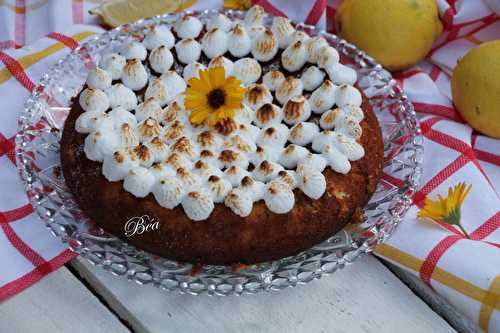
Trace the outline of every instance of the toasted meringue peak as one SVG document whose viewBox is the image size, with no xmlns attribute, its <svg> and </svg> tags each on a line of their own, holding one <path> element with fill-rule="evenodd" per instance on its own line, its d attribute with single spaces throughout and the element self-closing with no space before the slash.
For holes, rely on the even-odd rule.
<svg viewBox="0 0 500 333">
<path fill-rule="evenodd" d="M 154 163 L 154 157 L 152 152 L 148 146 L 141 144 L 138 145 L 132 148 L 132 153 L 134 154 L 140 165 L 148 168 L 149 167 Z"/>
<path fill-rule="evenodd" d="M 330 46 L 324 46 L 319 49 L 317 57 L 317 63 L 320 68 L 326 68 L 324 69 L 330 68 L 335 65 L 339 63 L 340 58 L 339 54 L 336 49 Z"/>
<path fill-rule="evenodd" d="M 120 51 L 120 54 L 128 60 L 135 59 L 140 59 L 138 60 L 143 61 L 146 59 L 147 55 L 147 51 L 143 44 L 139 42 L 135 41 L 129 43 L 124 45 Z"/>
<path fill-rule="evenodd" d="M 324 130 L 316 135 L 313 140 L 312 145 L 312 149 L 318 152 L 322 152 L 325 149 L 326 145 L 332 144 L 335 136 L 335 132 L 328 130 Z"/>
<path fill-rule="evenodd" d="M 256 144 L 249 140 L 244 136 L 243 137 L 239 135 L 233 135 L 227 140 L 223 143 L 223 147 L 226 148 L 233 148 L 237 150 L 245 153 L 249 153 L 255 151 L 256 149 Z"/>
<path fill-rule="evenodd" d="M 199 221 L 207 219 L 210 215 L 214 208 L 214 203 L 212 200 L 211 194 L 207 191 L 202 189 L 201 190 L 191 191 L 183 198 L 182 202 L 182 206 L 186 214 L 190 219 L 195 221 Z"/>
<path fill-rule="evenodd" d="M 224 120 L 218 122 L 214 127 L 219 134 L 226 136 L 228 136 L 238 130 L 238 125 L 233 119 L 229 118 L 222 119 Z"/>
<path fill-rule="evenodd" d="M 179 138 L 171 147 L 171 152 L 182 154 L 186 156 L 191 159 L 195 158 L 197 155 L 197 148 L 190 139 L 184 136 L 184 137 Z"/>
<path fill-rule="evenodd" d="M 199 176 L 205 181 L 212 177 L 221 177 L 223 176 L 223 172 L 221 170 L 202 160 L 199 160 L 194 163 L 194 167 L 192 171 Z"/>
<path fill-rule="evenodd" d="M 335 108 L 337 109 L 332 109 L 327 111 L 321 115 L 320 122 L 320 126 L 324 129 L 332 129 L 342 120 L 345 115 L 343 111 L 339 108 Z"/>
<path fill-rule="evenodd" d="M 251 194 L 238 188 L 231 190 L 227 195 L 224 201 L 225 205 L 230 208 L 232 212 L 239 216 L 244 217 L 249 216 L 252 210 L 253 205 L 253 201 L 251 197 Z"/>
<path fill-rule="evenodd" d="M 300 41 L 306 45 L 306 47 L 308 42 L 310 38 L 310 37 L 306 32 L 298 30 L 297 30 L 295 31 L 294 31 L 291 37 L 291 41 L 290 44 L 292 44 L 298 41 Z"/>
<path fill-rule="evenodd" d="M 81 113 L 75 122 L 75 129 L 78 133 L 82 133 L 86 134 L 91 132 L 95 130 L 102 117 L 106 115 L 106 113 L 102 112 L 90 111 Z"/>
<path fill-rule="evenodd" d="M 357 107 L 361 106 L 362 102 L 362 96 L 358 89 L 350 85 L 343 84 L 337 89 L 336 94 L 336 103 L 339 107 L 343 107 L 347 105 L 355 106 Z"/>
<path fill-rule="evenodd" d="M 151 28 L 151 30 L 147 32 L 143 41 L 144 46 L 149 50 L 151 50 L 163 45 L 170 50 L 174 46 L 175 42 L 175 38 L 172 33 L 169 27 L 165 25 L 156 25 Z"/>
<path fill-rule="evenodd" d="M 282 105 L 286 103 L 289 99 L 293 97 L 302 95 L 303 90 L 303 86 L 301 80 L 292 76 L 288 76 L 285 80 L 278 88 L 275 95 L 276 98 Z"/>
<path fill-rule="evenodd" d="M 168 209 L 172 209 L 181 203 L 182 199 L 185 195 L 185 189 L 182 183 L 179 179 L 174 176 L 166 176 L 162 177 L 157 181 L 152 190 L 154 196 L 159 205 L 163 207 Z"/>
<path fill-rule="evenodd" d="M 224 178 L 228 180 L 232 185 L 233 186 L 238 186 L 243 178 L 247 176 L 250 176 L 250 174 L 246 169 L 238 167 L 233 165 L 226 169 L 224 173 Z"/>
<path fill-rule="evenodd" d="M 162 112 L 161 106 L 160 105 L 158 101 L 155 97 L 151 97 L 147 99 L 143 102 L 144 103 L 139 104 L 135 112 L 135 115 L 138 122 L 140 122 L 147 118 L 152 118 L 158 120 L 160 120 Z"/>
<path fill-rule="evenodd" d="M 84 151 L 87 158 L 93 161 L 97 161 L 102 162 L 105 156 L 111 154 L 116 151 L 120 148 L 120 137 L 117 132 L 111 131 L 102 131 L 98 130 L 91 133 L 85 138 L 84 143 Z"/>
<path fill-rule="evenodd" d="M 149 169 L 149 170 L 154 176 L 157 182 L 162 179 L 162 178 L 171 176 L 175 176 L 175 174 L 174 170 L 167 165 L 163 163 L 154 163 Z M 153 191 L 154 193 L 154 189 L 153 187 Z"/>
<path fill-rule="evenodd" d="M 168 124 L 171 123 L 176 120 L 183 121 L 181 120 L 185 115 L 187 118 L 187 112 L 185 112 L 181 106 L 175 101 L 174 101 L 166 107 L 163 111 L 163 116 L 161 120 L 164 124 Z"/>
<path fill-rule="evenodd" d="M 142 198 L 147 196 L 151 191 L 155 183 L 155 177 L 148 169 L 144 167 L 139 166 L 131 169 L 127 174 L 124 179 L 123 188 L 124 186 L 125 191 L 129 192 L 138 198 Z"/>
<path fill-rule="evenodd" d="M 356 142 L 355 139 L 344 134 L 340 133 L 336 133 L 336 136 L 334 142 L 334 146 L 340 150 L 344 154 L 345 154 L 349 161 L 355 161 L 360 159 L 364 157 L 365 152 L 363 146 Z"/>
<path fill-rule="evenodd" d="M 179 61 L 184 64 L 191 64 L 189 63 L 197 62 L 200 57 L 201 53 L 201 45 L 195 40 L 191 38 L 186 38 L 178 42 L 175 46 L 176 54 Z"/>
<path fill-rule="evenodd" d="M 132 59 L 127 61 L 127 63 L 124 68 L 122 74 L 121 79 L 124 85 L 133 90 L 139 90 L 146 86 L 148 79 L 148 75 L 146 70 L 139 59 Z"/>
<path fill-rule="evenodd" d="M 273 20 L 271 29 L 275 36 L 278 42 L 279 48 L 285 49 L 290 44 L 292 40 L 292 36 L 295 31 L 294 27 L 291 24 L 288 18 L 283 17 L 279 16 L 275 16 Z"/>
<path fill-rule="evenodd" d="M 129 124 L 133 129 L 137 125 L 137 121 L 133 113 L 127 111 L 123 108 L 121 107 L 117 107 L 108 112 L 107 114 L 112 120 L 115 128 L 120 128 L 122 124 L 126 123 Z"/>
<path fill-rule="evenodd" d="M 277 54 L 278 50 L 278 43 L 273 33 L 270 29 L 266 29 L 265 31 L 257 35 L 253 41 L 252 50 L 252 55 L 256 60 L 264 62 L 269 61 Z"/>
<path fill-rule="evenodd" d="M 169 94 L 169 98 L 168 102 L 173 101 L 179 94 L 184 93 L 187 87 L 186 83 L 183 79 L 177 72 L 173 70 L 169 70 L 163 74 L 160 78 L 168 89 Z"/>
<path fill-rule="evenodd" d="M 255 113 L 249 106 L 243 103 L 241 103 L 240 108 L 236 110 L 236 112 L 234 120 L 240 125 L 249 124 L 253 121 Z"/>
<path fill-rule="evenodd" d="M 200 145 L 201 148 L 206 149 L 210 149 L 215 150 L 219 148 L 222 144 L 222 140 L 221 138 L 215 131 L 211 130 L 206 130 L 200 133 L 199 133 L 196 139 L 197 144 Z"/>
<path fill-rule="evenodd" d="M 236 150 L 230 149 L 225 149 L 220 152 L 218 159 L 223 167 L 237 166 L 243 169 L 245 169 L 248 167 L 249 163 L 248 159 L 245 154 L 242 153 Z"/>
<path fill-rule="evenodd" d="M 135 93 L 129 88 L 120 83 L 118 83 L 113 85 L 105 91 L 106 95 L 108 96 L 109 102 L 111 108 L 122 107 L 128 111 L 133 110 L 137 105 L 137 98 Z"/>
<path fill-rule="evenodd" d="M 266 187 L 264 183 L 259 181 L 254 180 L 251 176 L 247 176 L 243 178 L 242 179 L 239 188 L 240 189 L 245 192 L 249 194 L 254 202 L 262 199 Z"/>
<path fill-rule="evenodd" d="M 325 76 L 325 73 L 315 66 L 312 66 L 302 73 L 301 80 L 303 84 L 304 89 L 308 91 L 312 91 L 318 87 L 324 80 Z"/>
<path fill-rule="evenodd" d="M 262 129 L 259 136 L 257 140 L 257 144 L 261 146 L 274 146 L 283 147 L 287 140 L 289 130 L 287 126 L 283 124 L 278 124 L 273 126 L 267 127 Z"/>
<path fill-rule="evenodd" d="M 145 97 L 146 99 L 155 98 L 161 107 L 167 104 L 171 98 L 170 97 L 169 92 L 165 83 L 160 79 L 155 79 L 151 81 L 150 82 L 145 92 Z"/>
<path fill-rule="evenodd" d="M 243 136 L 251 141 L 256 141 L 256 140 L 260 133 L 260 128 L 249 123 L 245 124 L 241 123 L 243 124 L 239 124 L 238 131 L 239 135 Z"/>
<path fill-rule="evenodd" d="M 163 162 L 167 157 L 169 152 L 169 147 L 158 137 L 154 137 L 153 139 L 145 144 L 148 148 L 149 150 L 152 154 L 154 162 L 157 163 Z"/>
<path fill-rule="evenodd" d="M 79 103 L 83 110 L 91 112 L 103 112 L 107 110 L 110 106 L 110 102 L 107 95 L 100 89 L 87 88 L 79 95 Z"/>
<path fill-rule="evenodd" d="M 174 120 L 168 127 L 164 129 L 163 137 L 163 140 L 170 144 L 170 143 L 174 143 L 177 140 L 185 135 L 185 126 L 178 120 Z"/>
<path fill-rule="evenodd" d="M 331 80 L 335 83 L 339 85 L 343 84 L 354 85 L 357 80 L 357 72 L 353 69 L 340 63 L 338 63 L 326 68 L 326 70 Z"/>
<path fill-rule="evenodd" d="M 305 146 L 312 142 L 313 138 L 319 133 L 319 129 L 317 125 L 311 122 L 304 122 L 294 125 L 290 130 L 289 137 L 289 141 L 300 146 Z"/>
<path fill-rule="evenodd" d="M 298 177 L 295 171 L 289 170 L 283 170 L 279 172 L 277 177 L 276 180 L 281 182 L 287 185 L 292 190 L 298 186 L 298 182 L 297 181 Z"/>
<path fill-rule="evenodd" d="M 99 62 L 99 67 L 106 71 L 110 75 L 112 80 L 116 80 L 120 78 L 124 67 L 126 63 L 125 57 L 115 53 L 110 53 L 103 56 Z"/>
<path fill-rule="evenodd" d="M 172 153 L 167 156 L 167 157 L 164 162 L 165 164 L 177 172 L 178 169 L 188 170 L 192 168 L 193 167 L 193 163 L 185 156 L 178 153 Z"/>
<path fill-rule="evenodd" d="M 108 72 L 98 67 L 95 68 L 89 71 L 87 78 L 86 83 L 89 88 L 104 90 L 110 87 L 111 85 L 111 80 L 112 82 L 111 76 Z"/>
<path fill-rule="evenodd" d="M 346 117 L 342 119 L 338 127 L 337 126 L 337 131 L 353 138 L 356 140 L 360 139 L 362 135 L 362 128 L 357 120 L 355 119 L 351 116 L 346 116 Z"/>
<path fill-rule="evenodd" d="M 226 15 L 219 13 L 214 15 L 210 18 L 210 20 L 206 23 L 206 27 L 208 31 L 212 30 L 216 28 L 217 28 L 225 32 L 228 32 L 231 28 L 233 23 L 232 22 Z"/>
<path fill-rule="evenodd" d="M 294 144 L 290 144 L 283 150 L 280 156 L 279 162 L 286 168 L 291 169 L 296 167 L 299 162 L 306 157 L 309 152 L 307 148 Z"/>
<path fill-rule="evenodd" d="M 259 107 L 256 112 L 255 117 L 254 123 L 261 128 L 276 125 L 282 122 L 282 112 L 280 107 L 276 105 L 270 103 L 266 103 Z"/>
<path fill-rule="evenodd" d="M 319 171 L 320 172 L 322 172 L 325 168 L 327 164 L 327 162 L 325 158 L 320 154 L 308 153 L 305 158 L 300 161 L 297 166 L 297 172 L 302 167 L 306 166 Z"/>
<path fill-rule="evenodd" d="M 194 173 L 187 170 L 186 168 L 181 167 L 176 170 L 176 177 L 180 179 L 183 185 L 188 191 L 199 188 L 202 184 L 202 181 L 200 177 Z"/>
<path fill-rule="evenodd" d="M 299 41 L 289 45 L 283 52 L 281 56 L 281 62 L 283 66 L 287 71 L 292 72 L 299 71 L 297 70 L 301 69 L 306 62 L 308 56 L 306 47 L 303 42 Z"/>
<path fill-rule="evenodd" d="M 228 37 L 227 33 L 217 28 L 213 28 L 215 29 L 209 31 L 203 36 L 201 44 L 202 49 L 206 56 L 210 59 L 223 55 L 227 50 L 227 45 Z"/>
<path fill-rule="evenodd" d="M 208 179 L 207 186 L 212 196 L 212 200 L 216 203 L 220 203 L 224 202 L 229 192 L 231 191 L 232 187 L 231 183 L 227 180 L 216 175 L 211 175 Z"/>
<path fill-rule="evenodd" d="M 364 115 L 363 110 L 359 107 L 351 105 L 344 105 L 346 106 L 342 107 L 343 112 L 347 114 L 346 115 L 350 116 L 356 120 L 356 121 L 360 122 L 364 119 Z"/>
<path fill-rule="evenodd" d="M 187 82 L 192 78 L 199 78 L 199 71 L 201 70 L 205 70 L 206 66 L 202 64 L 197 62 L 193 62 L 184 67 L 183 72 L 183 77 L 186 82 Z"/>
<path fill-rule="evenodd" d="M 146 118 L 141 122 L 137 125 L 137 129 L 140 139 L 141 143 L 142 142 L 148 141 L 157 136 L 160 135 L 161 129 L 161 128 L 157 120 L 152 118 Z"/>
<path fill-rule="evenodd" d="M 271 161 L 265 160 L 264 160 L 254 169 L 252 174 L 254 179 L 259 181 L 266 182 L 271 180 L 277 177 L 279 172 L 283 170 L 283 167 L 279 164 Z"/>
<path fill-rule="evenodd" d="M 256 38 L 257 36 L 266 31 L 266 27 L 265 27 L 261 25 L 257 26 L 247 27 L 247 30 L 251 39 L 252 40 Z"/>
<path fill-rule="evenodd" d="M 292 210 L 295 203 L 295 199 L 294 195 L 292 191 L 287 184 L 280 181 L 271 181 L 267 186 L 264 196 L 264 200 L 266 205 L 273 213 L 280 214 L 284 214 Z"/>
<path fill-rule="evenodd" d="M 345 154 L 341 153 L 338 149 L 331 145 L 328 145 L 323 152 L 324 157 L 327 161 L 328 165 L 335 171 L 342 174 L 347 174 L 351 169 L 351 165 Z"/>
<path fill-rule="evenodd" d="M 174 29 L 178 37 L 182 39 L 187 38 L 197 38 L 200 33 L 203 27 L 201 21 L 197 18 L 189 15 L 185 15 L 177 20 L 174 25 Z"/>
<path fill-rule="evenodd" d="M 324 176 L 320 171 L 304 166 L 298 170 L 299 182 L 299 188 L 309 197 L 315 200 L 319 199 L 325 193 L 326 189 L 326 180 Z"/>
<path fill-rule="evenodd" d="M 260 78 L 262 71 L 260 64 L 254 59 L 250 58 L 243 58 L 238 60 L 234 63 L 233 70 L 233 75 L 240 80 L 242 84 L 247 85 L 256 82 Z"/>
<path fill-rule="evenodd" d="M 152 50 L 149 56 L 149 62 L 153 70 L 158 73 L 162 74 L 170 69 L 174 61 L 173 56 L 169 49 L 164 45 L 162 45 L 157 47 Z"/>
<path fill-rule="evenodd" d="M 283 108 L 283 114 L 284 120 L 287 124 L 292 125 L 302 122 L 306 121 L 310 117 L 311 113 L 311 109 L 308 100 L 303 96 L 294 96 L 286 102 Z"/>
<path fill-rule="evenodd" d="M 227 43 L 228 50 L 233 56 L 238 58 L 242 57 L 246 55 L 251 51 L 252 43 L 251 39 L 248 33 L 244 27 L 240 24 L 236 24 L 229 33 L 228 38 L 228 45 Z"/>
<path fill-rule="evenodd" d="M 283 73 L 277 70 L 273 70 L 268 72 L 263 76 L 263 83 L 270 91 L 274 91 L 278 89 L 284 82 L 285 81 L 285 77 Z"/>
<path fill-rule="evenodd" d="M 131 125 L 127 123 L 123 123 L 120 127 L 119 132 L 120 130 L 121 142 L 122 146 L 124 147 L 128 147 L 135 146 L 139 144 L 139 140 L 135 130 L 134 129 Z"/>
<path fill-rule="evenodd" d="M 311 106 L 312 111 L 316 113 L 321 114 L 331 108 L 335 104 L 336 98 L 337 86 L 333 84 L 330 80 L 325 80 L 320 87 L 315 90 L 310 97 L 309 102 Z"/>
<path fill-rule="evenodd" d="M 105 156 L 103 163 L 102 172 L 106 179 L 112 182 L 123 180 L 130 170 L 135 167 L 139 166 L 139 162 L 135 159 L 131 158 L 130 154 L 125 150 L 119 150 L 111 154 Z"/>
<path fill-rule="evenodd" d="M 272 102 L 273 98 L 270 92 L 264 84 L 252 84 L 247 87 L 244 99 L 244 103 L 250 107 L 255 110 L 264 104 Z"/>
<path fill-rule="evenodd" d="M 261 26 L 265 15 L 265 11 L 264 11 L 263 7 L 262 7 L 258 5 L 254 5 L 246 12 L 244 20 L 246 26 Z"/>
<path fill-rule="evenodd" d="M 271 161 L 277 161 L 281 153 L 282 149 L 282 147 L 265 146 L 257 146 L 257 147 L 254 153 L 250 154 L 250 159 L 251 163 L 255 165 L 259 165 L 262 161 L 266 160 Z"/>
<path fill-rule="evenodd" d="M 325 46 L 329 46 L 328 42 L 322 37 L 318 36 L 312 38 L 307 41 L 308 61 L 308 62 L 313 63 L 317 63 L 320 49 Z"/>
<path fill-rule="evenodd" d="M 220 56 L 214 57 L 210 62 L 208 67 L 210 68 L 215 67 L 222 67 L 224 68 L 225 76 L 226 78 L 230 76 L 231 76 L 233 68 L 234 65 L 232 61 L 225 57 L 221 55 Z"/>
</svg>

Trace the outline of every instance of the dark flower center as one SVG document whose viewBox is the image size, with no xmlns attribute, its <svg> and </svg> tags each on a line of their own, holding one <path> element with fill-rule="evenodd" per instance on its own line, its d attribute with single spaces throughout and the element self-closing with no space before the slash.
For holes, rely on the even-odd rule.
<svg viewBox="0 0 500 333">
<path fill-rule="evenodd" d="M 221 89 L 213 89 L 207 96 L 208 103 L 213 109 L 217 109 L 223 105 L 224 105 L 225 101 L 225 92 Z"/>
</svg>

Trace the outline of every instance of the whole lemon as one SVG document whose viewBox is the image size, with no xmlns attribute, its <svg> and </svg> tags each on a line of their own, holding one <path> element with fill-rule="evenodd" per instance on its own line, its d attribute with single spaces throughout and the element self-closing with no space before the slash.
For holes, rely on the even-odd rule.
<svg viewBox="0 0 500 333">
<path fill-rule="evenodd" d="M 500 138 L 500 80 L 498 74 L 500 71 L 500 40 L 484 43 L 477 47 L 470 50 L 458 63 L 453 72 L 451 83 L 452 96 L 456 108 L 466 121 L 475 129 L 485 134 L 496 138 Z"/>
<path fill-rule="evenodd" d="M 344 0 L 338 9 L 335 18 L 337 34 L 343 38 L 364 50 L 389 70 L 400 70 L 410 67 L 420 61 L 430 50 L 433 43 L 442 32 L 442 24 L 438 15 L 438 10 L 435 0 Z"/>
</svg>

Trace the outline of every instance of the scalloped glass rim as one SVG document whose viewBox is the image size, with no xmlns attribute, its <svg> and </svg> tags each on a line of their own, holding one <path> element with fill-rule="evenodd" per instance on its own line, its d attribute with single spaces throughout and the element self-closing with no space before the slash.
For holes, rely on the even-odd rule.
<svg viewBox="0 0 500 333">
<path fill-rule="evenodd" d="M 313 35 L 321 35 L 345 57 L 352 60 L 352 65 L 358 72 L 358 84 L 368 97 L 379 120 L 384 137 L 384 173 L 388 176 L 381 180 L 374 195 L 365 209 L 366 220 L 360 225 L 350 226 L 324 242 L 295 256 L 272 262 L 238 268 L 223 266 L 194 265 L 176 262 L 146 253 L 108 234 L 87 219 L 72 199 L 64 184 L 59 167 L 59 148 L 60 130 L 69 109 L 70 99 L 77 94 L 83 84 L 88 69 L 100 54 L 128 39 L 142 34 L 148 25 L 171 22 L 184 13 L 164 15 L 142 20 L 122 26 L 92 38 L 61 59 L 41 78 L 40 83 L 25 103 L 25 108 L 19 119 L 19 132 L 16 138 L 16 153 L 17 165 L 29 199 L 35 210 L 54 235 L 67 242 L 72 250 L 114 274 L 126 277 L 141 284 L 151 284 L 163 289 L 195 294 L 229 295 L 281 289 L 310 281 L 352 262 L 361 255 L 372 251 L 376 245 L 386 240 L 392 233 L 411 204 L 411 200 L 418 186 L 422 168 L 423 151 L 420 127 L 413 107 L 402 90 L 388 72 L 362 51 L 334 35 L 316 29 L 312 26 L 298 23 L 297 28 Z M 220 11 L 209 10 L 201 12 L 187 12 L 204 20 L 212 14 Z M 221 11 L 232 18 L 243 18 L 243 13 L 238 11 Z M 267 16 L 264 24 L 270 26 L 272 17 Z"/>
</svg>

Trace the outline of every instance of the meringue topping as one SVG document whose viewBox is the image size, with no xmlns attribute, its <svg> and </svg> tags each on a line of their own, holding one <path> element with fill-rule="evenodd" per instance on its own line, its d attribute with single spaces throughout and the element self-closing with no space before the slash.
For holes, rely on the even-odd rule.
<svg viewBox="0 0 500 333">
<path fill-rule="evenodd" d="M 202 49 L 206 56 L 210 59 L 223 55 L 227 50 L 227 44 L 228 38 L 227 33 L 217 28 L 213 28 L 215 29 L 209 31 L 203 36 L 201 44 Z"/>
<path fill-rule="evenodd" d="M 79 99 L 79 103 L 83 110 L 93 112 L 101 112 L 105 111 L 109 108 L 110 104 L 108 97 L 102 90 L 98 89 L 87 88 L 80 94 Z"/>
<path fill-rule="evenodd" d="M 135 59 L 140 59 L 138 60 L 143 61 L 146 59 L 147 55 L 147 51 L 145 47 L 142 43 L 135 41 L 133 41 L 129 43 L 124 45 L 120 52 L 120 54 L 128 60 Z"/>
<path fill-rule="evenodd" d="M 324 80 L 325 76 L 325 73 L 315 66 L 311 66 L 306 70 L 302 73 L 301 80 L 303 84 L 304 89 L 308 91 L 312 91 L 318 87 Z"/>
<path fill-rule="evenodd" d="M 251 197 L 251 194 L 238 188 L 231 190 L 227 195 L 224 201 L 225 205 L 231 209 L 233 213 L 242 217 L 246 217 L 250 215 L 253 205 L 253 201 Z"/>
<path fill-rule="evenodd" d="M 252 84 L 247 87 L 244 99 L 244 103 L 249 106 L 254 110 L 260 107 L 261 105 L 272 102 L 273 98 L 271 94 L 264 84 Z"/>
<path fill-rule="evenodd" d="M 276 105 L 270 103 L 266 103 L 259 107 L 256 112 L 254 121 L 257 126 L 261 127 L 266 127 L 279 124 L 282 120 L 282 113 L 281 109 Z"/>
<path fill-rule="evenodd" d="M 329 46 L 328 42 L 322 37 L 321 36 L 317 36 L 312 38 L 307 41 L 308 61 L 308 62 L 313 63 L 317 63 L 320 49 L 325 46 Z"/>
<path fill-rule="evenodd" d="M 182 39 L 189 38 L 197 38 L 200 33 L 203 27 L 201 21 L 197 18 L 189 15 L 185 15 L 177 20 L 174 25 L 174 29 L 178 37 Z"/>
<path fill-rule="evenodd" d="M 169 49 L 173 47 L 175 43 L 175 38 L 167 25 L 156 25 L 151 28 L 151 30 L 147 32 L 143 41 L 144 46 L 149 50 L 155 49 L 160 46 L 164 46 Z"/>
<path fill-rule="evenodd" d="M 139 90 L 146 86 L 148 79 L 148 75 L 145 68 L 139 59 L 132 59 L 126 62 L 128 63 L 124 67 L 121 79 L 124 85 L 133 90 Z"/>
<path fill-rule="evenodd" d="M 295 31 L 288 18 L 283 17 L 279 16 L 275 16 L 273 20 L 271 29 L 278 41 L 279 48 L 285 49 L 290 44 L 292 40 L 292 36 Z"/>
<path fill-rule="evenodd" d="M 109 100 L 110 108 L 122 107 L 128 111 L 133 110 L 137 105 L 137 98 L 134 92 L 129 88 L 120 83 L 117 83 L 108 88 L 105 92 Z"/>
<path fill-rule="evenodd" d="M 262 71 L 261 67 L 258 62 L 254 59 L 250 58 L 243 58 L 238 60 L 234 63 L 233 70 L 232 74 L 242 82 L 242 84 L 247 85 L 256 82 L 260 78 Z"/>
<path fill-rule="evenodd" d="M 292 210 L 295 203 L 295 199 L 294 195 L 292 191 L 287 184 L 280 181 L 274 181 L 269 183 L 266 189 L 264 196 L 264 200 L 266 205 L 271 212 L 278 214 L 284 214 Z"/>
<path fill-rule="evenodd" d="M 89 71 L 87 78 L 86 83 L 89 88 L 104 90 L 110 87 L 112 82 L 111 75 L 106 71 L 98 67 L 95 68 Z"/>
<path fill-rule="evenodd" d="M 257 35 L 253 41 L 252 50 L 252 54 L 255 59 L 259 61 L 265 62 L 270 60 L 277 54 L 278 50 L 278 43 L 273 33 L 270 29 L 266 29 L 265 31 Z"/>
<path fill-rule="evenodd" d="M 238 58 L 242 57 L 246 55 L 251 51 L 252 43 L 251 39 L 245 28 L 239 24 L 236 24 L 229 33 L 228 37 L 227 46 L 228 50 L 233 56 Z"/>
<path fill-rule="evenodd" d="M 337 86 L 336 86 L 329 80 L 325 80 L 318 89 L 313 92 L 309 100 L 311 107 L 312 111 L 316 113 L 320 114 L 331 108 L 335 103 L 335 99 L 337 90 Z"/>
<path fill-rule="evenodd" d="M 302 41 L 298 41 L 289 45 L 284 51 L 281 56 L 281 62 L 284 68 L 290 72 L 294 72 L 299 70 L 306 63 L 308 56 L 307 50 L 305 46 Z"/>
<path fill-rule="evenodd" d="M 301 122 L 305 121 L 310 118 L 311 113 L 311 109 L 307 100 L 304 96 L 294 96 L 286 102 L 283 108 L 284 121 L 290 125 L 294 125 Z"/>
<path fill-rule="evenodd" d="M 159 103 L 162 106 L 166 105 L 171 99 L 171 97 L 168 90 L 166 85 L 162 79 L 155 79 L 151 81 L 147 88 L 145 92 L 145 96 L 143 96 L 147 99 L 151 98 L 155 98 Z"/>
<path fill-rule="evenodd" d="M 254 5 L 246 12 L 244 20 L 246 26 L 261 26 L 265 15 L 265 11 L 264 11 L 263 7 L 262 7 L 258 5 Z"/>
<path fill-rule="evenodd" d="M 110 75 L 112 80 L 116 80 L 120 78 L 124 67 L 126 63 L 125 57 L 115 53 L 111 53 L 104 55 L 101 59 L 99 63 L 99 67 L 106 71 Z"/>
<path fill-rule="evenodd" d="M 215 67 L 222 67 L 224 68 L 225 76 L 226 78 L 230 76 L 231 76 L 233 68 L 234 65 L 232 61 L 221 55 L 216 57 L 211 60 L 208 67 L 210 68 Z"/>
<path fill-rule="evenodd" d="M 130 193 L 139 198 L 143 198 L 147 196 L 152 190 L 156 180 L 154 176 L 148 169 L 144 167 L 139 166 L 131 169 L 127 174 L 124 179 L 123 186 L 126 191 Z"/>
<path fill-rule="evenodd" d="M 275 95 L 276 98 L 282 105 L 286 103 L 289 99 L 293 97 L 302 95 L 303 90 L 303 86 L 301 80 L 292 76 L 288 76 L 285 80 L 278 88 Z"/>
<path fill-rule="evenodd" d="M 207 22 L 206 27 L 208 31 L 217 28 L 225 32 L 227 32 L 231 29 L 232 25 L 232 22 L 226 15 L 219 13 L 211 17 L 209 21 Z"/>
<path fill-rule="evenodd" d="M 184 67 L 183 72 L 183 77 L 186 82 L 187 82 L 192 78 L 199 78 L 199 72 L 200 70 L 204 70 L 206 69 L 205 65 L 202 64 L 197 62 L 193 62 Z"/>
<path fill-rule="evenodd" d="M 278 89 L 284 82 L 285 81 L 285 77 L 283 73 L 277 70 L 273 70 L 268 72 L 263 76 L 263 81 L 264 85 L 271 91 L 274 91 Z"/>
<path fill-rule="evenodd" d="M 195 40 L 191 38 L 186 38 L 178 42 L 175 46 L 176 54 L 178 59 L 181 63 L 188 64 L 195 62 L 200 58 L 201 52 L 201 45 Z"/>
<path fill-rule="evenodd" d="M 164 45 L 154 48 L 151 52 L 149 56 L 149 62 L 151 66 L 154 71 L 161 74 L 169 70 L 173 63 L 173 57 L 171 51 Z"/>
<path fill-rule="evenodd" d="M 182 201 L 182 206 L 186 214 L 190 219 L 195 221 L 199 221 L 207 219 L 210 215 L 214 208 L 214 203 L 212 199 L 211 195 L 208 191 L 204 190 L 198 190 L 196 191 L 192 191 L 187 194 Z"/>
</svg>

